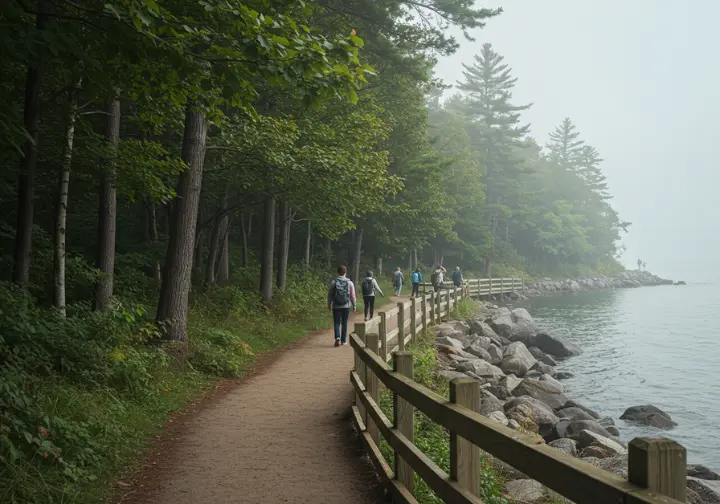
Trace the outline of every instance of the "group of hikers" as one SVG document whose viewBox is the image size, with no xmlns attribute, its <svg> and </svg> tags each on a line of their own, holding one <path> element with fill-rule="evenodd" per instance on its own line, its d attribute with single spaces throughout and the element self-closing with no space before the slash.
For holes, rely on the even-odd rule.
<svg viewBox="0 0 720 504">
<path fill-rule="evenodd" d="M 328 291 L 328 309 L 333 312 L 334 332 L 335 341 L 334 346 L 347 345 L 347 329 L 350 312 L 356 312 L 356 295 L 354 283 L 347 277 L 347 267 L 343 265 L 337 268 L 338 277 L 331 282 Z M 364 321 L 374 318 L 374 304 L 376 295 L 385 296 L 371 270 L 367 270 L 361 285 L 364 305 Z M 435 292 L 444 287 L 446 269 L 441 265 L 437 265 L 431 276 L 431 283 Z M 416 297 L 420 295 L 419 288 L 423 281 L 423 274 L 418 266 L 411 274 L 411 280 L 412 288 L 411 297 Z M 404 282 L 404 275 L 399 265 L 393 273 L 392 283 L 396 296 L 400 297 Z M 453 271 L 452 280 L 454 287 L 461 287 L 463 283 L 463 277 L 459 266 Z"/>
</svg>

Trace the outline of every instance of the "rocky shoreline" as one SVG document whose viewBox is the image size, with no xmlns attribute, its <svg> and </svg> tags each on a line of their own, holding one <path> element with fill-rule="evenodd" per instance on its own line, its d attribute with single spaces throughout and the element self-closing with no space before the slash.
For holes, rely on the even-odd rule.
<svg viewBox="0 0 720 504">
<path fill-rule="evenodd" d="M 647 271 L 633 270 L 635 271 L 626 271 L 620 274 L 613 276 L 587 277 L 575 279 L 555 280 L 545 278 L 526 287 L 525 295 L 530 297 L 593 290 L 619 288 L 635 288 L 645 286 L 672 285 L 685 285 L 683 281 L 677 282 L 659 277 Z"/>
<path fill-rule="evenodd" d="M 439 375 L 449 380 L 459 377 L 476 379 L 482 384 L 483 394 L 480 414 L 502 425 L 536 436 L 550 446 L 627 478 L 627 445 L 620 437 L 613 418 L 605 417 L 569 398 L 561 381 L 572 376 L 556 369 L 560 361 L 582 354 L 582 349 L 566 339 L 539 330 L 526 308 L 511 309 L 487 303 L 480 303 L 480 312 L 469 320 L 443 322 L 435 327 L 435 345 L 438 355 Z M 720 476 L 704 466 L 688 466 L 688 502 L 696 504 L 720 503 Z M 510 500 L 526 502 L 543 501 L 551 492 L 539 484 L 498 461 L 498 466 L 507 475 L 506 491 Z M 660 436 L 663 431 L 677 425 L 667 413 L 651 405 L 629 406 L 619 419 L 656 427 Z M 593 285 L 608 285 L 604 280 L 596 282 L 593 278 Z M 635 283 L 639 277 L 633 276 L 627 281 Z"/>
</svg>

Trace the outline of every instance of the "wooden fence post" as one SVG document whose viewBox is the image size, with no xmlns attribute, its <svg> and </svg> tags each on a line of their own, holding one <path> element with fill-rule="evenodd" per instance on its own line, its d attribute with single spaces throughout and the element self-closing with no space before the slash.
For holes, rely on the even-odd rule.
<svg viewBox="0 0 720 504">
<path fill-rule="evenodd" d="M 404 302 L 400 302 L 397 304 L 398 310 L 397 322 L 398 328 L 398 351 L 405 351 L 405 320 L 406 318 Z"/>
<path fill-rule="evenodd" d="M 489 282 L 489 287 L 488 300 L 490 300 L 492 299 L 493 289 L 493 281 L 492 277 L 490 277 Z"/>
<path fill-rule="evenodd" d="M 427 327 L 427 297 L 424 293 L 421 299 L 421 323 L 424 329 L 428 328 Z"/>
<path fill-rule="evenodd" d="M 448 287 L 448 289 L 446 289 L 446 311 L 447 311 L 446 315 L 448 319 L 450 318 L 451 308 L 451 291 Z"/>
<path fill-rule="evenodd" d="M 355 370 L 363 385 L 367 385 L 366 374 L 366 365 L 355 351 Z M 366 343 L 366 323 L 355 323 L 355 332 L 360 340 L 364 343 Z M 360 399 L 359 395 L 356 395 L 356 400 L 355 402 L 363 422 L 367 425 L 367 413 L 363 403 Z"/>
<path fill-rule="evenodd" d="M 450 477 L 476 496 L 480 496 L 480 449 L 469 441 L 450 431 Z M 476 412 L 480 412 L 481 394 L 480 382 L 467 378 L 455 378 L 450 383 L 450 402 L 459 405 Z"/>
<path fill-rule="evenodd" d="M 523 295 L 525 294 L 525 290 L 524 277 L 521 277 L 521 290 Z"/>
<path fill-rule="evenodd" d="M 379 328 L 379 337 L 381 346 L 380 351 L 380 355 L 383 360 L 383 362 L 387 362 L 388 345 L 387 336 L 387 323 L 386 312 L 382 311 L 384 312 L 379 312 L 380 319 Z"/>
<path fill-rule="evenodd" d="M 454 294 L 454 308 L 457 309 L 458 299 L 458 291 L 457 286 L 455 286 L 453 296 Z"/>
<path fill-rule="evenodd" d="M 430 290 L 430 320 L 428 325 L 434 325 L 436 320 L 435 313 L 435 294 L 436 294 L 434 290 Z"/>
<path fill-rule="evenodd" d="M 394 427 L 398 432 L 404 436 L 412 443 L 414 442 L 414 409 L 411 404 L 396 393 L 393 393 L 393 414 Z M 411 466 L 401 458 L 396 451 L 394 456 L 395 466 L 395 477 L 412 495 L 414 482 L 414 475 Z M 393 355 L 393 370 L 398 373 L 412 380 L 413 378 L 413 365 L 412 352 L 398 352 Z"/>
<path fill-rule="evenodd" d="M 681 502 L 686 502 L 686 451 L 683 446 L 671 440 L 663 438 L 635 438 L 628 444 L 628 478 L 629 482 L 656 493 L 672 498 Z"/>
<path fill-rule="evenodd" d="M 411 300 L 411 321 L 410 325 L 411 337 L 411 344 L 415 345 L 417 334 L 417 298 L 413 297 Z"/>
<path fill-rule="evenodd" d="M 379 380 L 373 371 L 369 368 L 367 368 L 366 375 L 366 389 L 375 403 L 379 405 Z M 380 447 L 379 440 L 379 430 L 370 416 L 368 418 L 366 425 L 368 431 L 376 445 L 376 446 Z M 371 333 L 366 335 L 367 345 L 374 353 L 377 353 L 379 337 L 377 333 Z"/>
</svg>

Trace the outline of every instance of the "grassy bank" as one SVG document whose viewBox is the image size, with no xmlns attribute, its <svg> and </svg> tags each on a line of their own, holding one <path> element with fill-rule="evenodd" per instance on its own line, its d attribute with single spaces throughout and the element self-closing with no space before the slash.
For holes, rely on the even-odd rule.
<svg viewBox="0 0 720 504">
<path fill-rule="evenodd" d="M 299 270 L 292 273 L 287 291 L 278 294 L 271 309 L 264 307 L 253 291 L 255 275 L 251 272 L 227 286 L 215 286 L 192 295 L 189 317 L 190 345 L 185 373 L 176 373 L 174 364 L 162 349 L 158 331 L 152 323 L 154 306 L 141 300 L 153 298 L 154 285 L 136 283 L 135 295 L 119 298 L 114 310 L 107 314 L 95 314 L 85 302 L 69 306 L 67 319 L 46 308 L 38 308 L 35 300 L 17 291 L 9 283 L 0 286 L 0 503 L 102 503 L 111 492 L 113 480 L 125 466 L 133 467 L 150 440 L 161 431 L 169 413 L 181 409 L 221 379 L 241 376 L 261 353 L 301 338 L 307 331 L 330 326 L 324 280 Z"/>
<path fill-rule="evenodd" d="M 414 419 L 415 445 L 448 474 L 450 471 L 450 456 L 449 431 L 416 410 Z M 434 334 L 430 331 L 424 331 L 412 348 L 413 356 L 414 380 L 444 396 L 449 398 L 449 382 L 437 374 L 437 354 L 434 347 Z M 485 502 L 493 504 L 506 504 L 507 500 L 502 495 L 502 478 L 493 466 L 491 457 L 483 454 L 481 462 L 481 476 L 482 498 Z M 444 502 L 415 474 L 415 494 L 414 495 L 420 504 L 440 504 Z M 475 302 L 462 300 L 459 304 L 454 316 L 460 318 L 469 317 L 478 308 Z M 392 395 L 387 389 L 381 388 L 381 406 L 388 418 L 393 418 Z M 392 467 L 394 457 L 392 448 L 383 440 L 381 446 L 383 455 Z"/>
</svg>

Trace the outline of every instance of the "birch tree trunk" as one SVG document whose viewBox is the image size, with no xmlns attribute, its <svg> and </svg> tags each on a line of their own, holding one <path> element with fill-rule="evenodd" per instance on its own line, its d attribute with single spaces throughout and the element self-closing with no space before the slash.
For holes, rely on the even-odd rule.
<svg viewBox="0 0 720 504">
<path fill-rule="evenodd" d="M 263 231 L 261 254 L 261 276 L 260 291 L 264 301 L 268 303 L 272 300 L 273 276 L 275 221 L 275 200 L 271 198 L 267 198 L 264 204 Z"/>
<path fill-rule="evenodd" d="M 312 231 L 312 224 L 310 220 L 307 221 L 307 226 L 305 244 L 305 266 L 308 267 L 310 266 L 311 258 L 311 253 Z"/>
<path fill-rule="evenodd" d="M 66 228 L 67 214 L 68 192 L 73 152 L 73 147 L 75 132 L 75 126 L 77 114 L 77 96 L 81 82 L 78 82 L 76 88 L 69 91 L 69 102 L 70 107 L 65 135 L 65 142 L 59 176 L 57 193 L 56 214 L 54 232 L 54 261 L 53 268 L 54 286 L 53 305 L 62 315 L 66 316 L 66 289 L 65 272 L 66 250 Z"/>
<path fill-rule="evenodd" d="M 36 55 L 29 60 L 27 72 L 24 99 L 24 126 L 29 136 L 22 145 L 22 155 L 19 168 L 18 184 L 17 222 L 14 249 L 13 281 L 26 290 L 28 285 L 32 243 L 32 235 L 34 204 L 34 181 L 38 152 L 40 105 L 41 107 L 40 89 L 43 72 L 43 61 L 40 55 L 41 48 L 39 44 L 35 44 Z M 35 27 L 37 37 L 44 30 L 47 22 L 47 16 L 43 14 L 37 14 L 35 20 Z M 45 0 L 39 0 L 36 5 L 39 13 L 46 12 L 47 6 Z"/>
<path fill-rule="evenodd" d="M 188 109 L 186 113 L 182 151 L 182 158 L 188 167 L 180 176 L 177 188 L 168 246 L 156 320 L 166 325 L 166 338 L 174 341 L 187 342 L 187 314 L 193 259 L 193 249 L 199 205 L 208 127 L 207 119 L 203 113 Z"/>
<path fill-rule="evenodd" d="M 115 173 L 111 165 L 103 174 L 100 186 L 98 222 L 98 235 L 96 265 L 102 276 L 95 286 L 94 293 L 94 309 L 98 311 L 106 311 L 109 307 L 113 292 L 113 279 L 115 255 L 117 200 L 116 202 Z M 120 116 L 121 112 L 119 100 L 115 100 L 108 104 L 105 137 L 112 146 L 116 145 L 119 139 L 120 129 Z"/>
<path fill-rule="evenodd" d="M 278 262 L 277 285 L 280 290 L 285 290 L 287 282 L 287 272 L 289 249 L 289 244 L 291 225 L 291 213 L 289 205 L 286 201 L 281 201 L 280 205 L 279 220 L 279 229 Z"/>
</svg>

